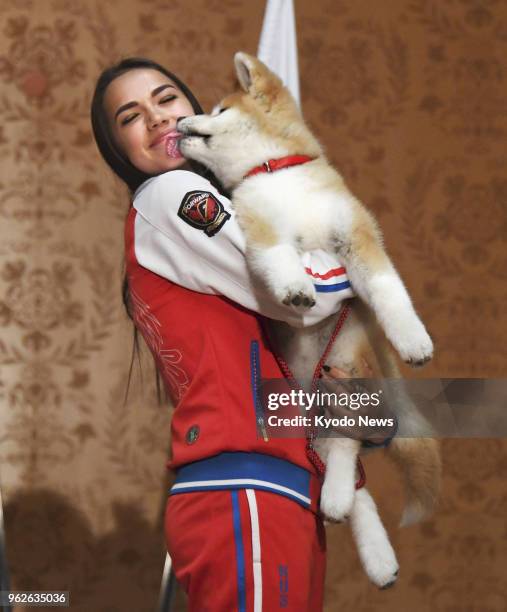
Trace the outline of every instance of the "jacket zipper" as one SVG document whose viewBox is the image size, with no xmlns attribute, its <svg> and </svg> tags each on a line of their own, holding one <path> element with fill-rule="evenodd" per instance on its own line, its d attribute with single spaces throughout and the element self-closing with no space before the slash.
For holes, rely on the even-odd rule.
<svg viewBox="0 0 507 612">
<path fill-rule="evenodd" d="M 257 340 L 252 340 L 251 343 L 250 357 L 251 373 L 251 382 L 256 419 L 256 423 L 262 434 L 263 440 L 267 443 L 268 439 L 266 428 L 265 421 L 259 396 L 260 379 L 261 377 L 260 365 L 259 344 Z"/>
</svg>

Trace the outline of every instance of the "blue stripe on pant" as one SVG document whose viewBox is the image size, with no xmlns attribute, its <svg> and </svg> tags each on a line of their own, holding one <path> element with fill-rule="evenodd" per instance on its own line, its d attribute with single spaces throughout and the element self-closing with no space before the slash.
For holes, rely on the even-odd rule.
<svg viewBox="0 0 507 612">
<path fill-rule="evenodd" d="M 236 553 L 237 573 L 238 595 L 238 608 L 239 612 L 246 612 L 246 597 L 245 574 L 245 568 L 244 549 L 241 529 L 240 510 L 238 494 L 238 491 L 234 490 L 230 492 L 232 496 L 234 533 Z"/>
</svg>

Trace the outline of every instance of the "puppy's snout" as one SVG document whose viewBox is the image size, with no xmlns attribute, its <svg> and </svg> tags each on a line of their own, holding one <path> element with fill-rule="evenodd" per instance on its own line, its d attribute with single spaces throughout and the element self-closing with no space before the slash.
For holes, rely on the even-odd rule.
<svg viewBox="0 0 507 612">
<path fill-rule="evenodd" d="M 185 133 L 186 129 L 186 127 L 185 120 L 189 118 L 183 116 L 178 118 L 176 122 L 176 129 L 180 132 Z"/>
</svg>

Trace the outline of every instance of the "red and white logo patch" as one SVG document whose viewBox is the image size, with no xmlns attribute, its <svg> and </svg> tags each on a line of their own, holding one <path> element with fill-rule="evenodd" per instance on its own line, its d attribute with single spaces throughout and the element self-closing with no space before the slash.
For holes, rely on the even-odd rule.
<svg viewBox="0 0 507 612">
<path fill-rule="evenodd" d="M 231 215 L 225 210 L 223 205 L 214 195 L 209 192 L 201 191 L 191 191 L 186 193 L 180 205 L 178 212 L 178 216 L 193 227 L 202 230 L 210 237 L 214 236 L 221 228 Z"/>
</svg>

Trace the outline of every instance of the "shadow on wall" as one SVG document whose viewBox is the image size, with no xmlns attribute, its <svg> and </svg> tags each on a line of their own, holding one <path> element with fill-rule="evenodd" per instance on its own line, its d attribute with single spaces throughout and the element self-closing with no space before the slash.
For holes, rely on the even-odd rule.
<svg viewBox="0 0 507 612">
<path fill-rule="evenodd" d="M 114 530 L 103 536 L 95 536 L 84 513 L 70 504 L 67 498 L 48 490 L 41 489 L 21 492 L 13 496 L 5 508 L 6 543 L 12 590 L 27 591 L 65 590 L 70 592 L 70 609 L 85 612 L 118 612 L 126 610 L 156 611 L 165 556 L 165 545 L 163 535 L 162 516 L 155 526 L 151 526 L 136 508 L 135 503 L 113 502 Z M 55 610 L 40 606 L 39 610 Z"/>
</svg>

